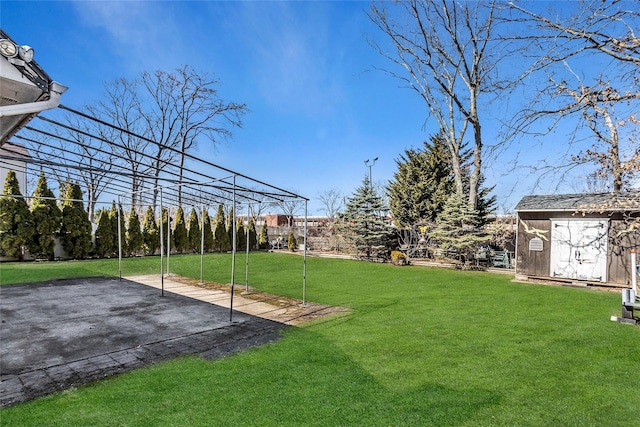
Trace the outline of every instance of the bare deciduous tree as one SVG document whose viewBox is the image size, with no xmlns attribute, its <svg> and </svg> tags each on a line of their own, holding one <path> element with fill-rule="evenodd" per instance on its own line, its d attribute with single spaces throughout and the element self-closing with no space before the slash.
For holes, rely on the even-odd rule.
<svg viewBox="0 0 640 427">
<path fill-rule="evenodd" d="M 502 41 L 496 35 L 496 2 L 457 2 L 446 0 L 411 0 L 406 2 L 373 4 L 369 17 L 392 42 L 393 50 L 388 50 L 376 42 L 370 42 L 379 53 L 401 68 L 403 71 L 384 70 L 392 76 L 401 80 L 423 99 L 430 113 L 442 130 L 450 153 L 457 193 L 464 194 L 465 174 L 463 167 L 466 131 L 471 130 L 473 142 L 468 200 L 471 207 L 476 208 L 481 177 L 484 145 L 479 111 L 481 102 L 488 101 L 488 97 L 482 100 L 483 96 L 498 92 L 505 84 L 498 81 L 497 66 L 507 54 L 499 45 Z"/>
<path fill-rule="evenodd" d="M 547 16 L 525 8 L 518 3 L 509 3 L 516 16 L 512 19 L 520 25 L 529 25 L 529 31 L 519 30 L 514 39 L 530 43 L 536 55 L 526 75 L 541 71 L 545 73 L 543 84 L 538 88 L 529 106 L 520 113 L 510 125 L 511 135 L 539 134 L 544 136 L 573 119 L 574 126 L 568 137 L 569 148 L 559 167 L 548 168 L 546 172 L 553 173 L 585 164 L 595 165 L 595 171 L 586 176 L 590 181 L 608 179 L 608 188 L 614 191 L 623 190 L 640 170 L 640 149 L 636 134 L 639 121 L 636 115 L 640 104 L 640 79 L 637 72 L 640 62 L 640 40 L 635 32 L 640 26 L 640 14 L 637 3 L 617 0 L 587 0 L 576 3 L 575 13 L 568 16 L 552 9 L 547 11 Z M 584 147 L 585 141 L 591 141 L 588 148 Z"/>
<path fill-rule="evenodd" d="M 344 197 L 340 190 L 335 188 L 331 188 L 331 189 L 324 191 L 319 192 L 317 198 L 322 204 L 323 208 L 323 212 L 332 220 L 336 219 L 344 206 Z"/>
<path fill-rule="evenodd" d="M 130 179 L 131 205 L 139 208 L 140 200 L 139 192 L 144 186 L 145 178 L 150 172 L 150 165 L 145 164 L 144 160 L 150 145 L 149 142 L 134 135 L 145 135 L 146 130 L 141 115 L 139 92 L 139 84 L 136 80 L 130 81 L 122 78 L 105 83 L 105 98 L 94 106 L 87 106 L 87 110 L 96 117 L 101 117 L 126 132 L 108 126 L 98 125 L 97 133 L 102 139 L 113 142 L 116 146 L 109 144 L 112 149 L 118 151 L 131 175 Z"/>
<path fill-rule="evenodd" d="M 154 73 L 143 72 L 141 76 L 141 81 L 151 102 L 147 104 L 141 104 L 141 115 L 146 119 L 148 136 L 159 144 L 156 151 L 154 173 L 157 179 L 165 163 L 177 154 L 179 163 L 178 180 L 182 182 L 185 165 L 185 154 L 200 140 L 204 139 L 214 147 L 223 139 L 230 137 L 232 133 L 229 127 L 242 127 L 241 117 L 248 111 L 246 104 L 225 101 L 220 97 L 216 88 L 221 83 L 204 72 L 198 72 L 189 66 L 185 66 L 172 73 L 159 70 Z M 178 204 L 182 196 L 179 190 Z"/>
<path fill-rule="evenodd" d="M 299 213 L 304 207 L 304 202 L 299 199 L 284 199 L 284 200 L 276 202 L 272 205 L 279 207 L 283 213 L 287 218 L 289 228 L 293 226 L 293 219 L 297 213 Z"/>
</svg>

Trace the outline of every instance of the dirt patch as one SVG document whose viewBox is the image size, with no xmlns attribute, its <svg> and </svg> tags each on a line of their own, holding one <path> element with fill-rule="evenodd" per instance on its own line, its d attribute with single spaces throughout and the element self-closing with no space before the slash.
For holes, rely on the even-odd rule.
<svg viewBox="0 0 640 427">
<path fill-rule="evenodd" d="M 331 306 L 307 301 L 303 304 L 303 300 L 275 295 L 257 291 L 251 287 L 247 293 L 245 284 L 237 284 L 233 287 L 234 294 L 246 299 L 248 299 L 271 305 L 276 309 L 284 310 L 280 316 L 287 319 L 285 323 L 291 325 L 298 325 L 312 321 L 340 314 L 349 312 L 349 308 Z M 185 277 L 172 275 L 170 280 L 191 286 L 204 289 L 221 291 L 231 293 L 231 285 L 212 282 L 200 282 L 199 280 Z M 278 320 L 277 317 L 270 320 Z"/>
</svg>

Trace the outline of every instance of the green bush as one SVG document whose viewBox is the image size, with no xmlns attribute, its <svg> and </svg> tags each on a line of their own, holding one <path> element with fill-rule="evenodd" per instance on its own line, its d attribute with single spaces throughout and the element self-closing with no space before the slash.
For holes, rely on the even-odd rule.
<svg viewBox="0 0 640 427">
<path fill-rule="evenodd" d="M 287 246 L 290 251 L 295 251 L 297 248 L 297 241 L 293 232 L 293 230 L 290 230 L 288 237 Z"/>
</svg>

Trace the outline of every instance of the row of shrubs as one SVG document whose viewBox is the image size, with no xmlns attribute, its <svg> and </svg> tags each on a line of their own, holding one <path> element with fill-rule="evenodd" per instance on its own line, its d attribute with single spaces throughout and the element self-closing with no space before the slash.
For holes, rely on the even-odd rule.
<svg viewBox="0 0 640 427">
<path fill-rule="evenodd" d="M 192 209 L 186 222 L 182 207 L 178 207 L 174 218 L 170 219 L 168 210 L 163 208 L 159 219 L 155 217 L 155 209 L 149 206 L 146 210 L 142 224 L 137 210 L 133 208 L 126 214 L 113 202 L 111 208 L 96 211 L 97 225 L 92 225 L 82 199 L 82 192 L 78 184 L 67 182 L 61 191 L 61 198 L 59 203 L 47 185 L 44 173 L 40 175 L 37 186 L 30 204 L 22 197 L 15 171 L 9 171 L 0 201 L 0 256 L 23 260 L 27 248 L 32 258 L 54 260 L 55 237 L 58 238 L 68 258 L 79 259 L 90 257 L 110 257 L 118 255 L 121 243 L 123 256 L 148 255 L 155 254 L 160 250 L 161 224 L 164 243 L 175 253 L 198 253 L 203 249 L 208 252 L 231 250 L 233 238 L 233 208 L 226 222 L 223 206 L 219 206 L 213 225 L 207 211 L 203 211 L 204 219 L 202 223 L 196 211 Z M 263 227 L 259 237 L 252 219 L 246 228 L 242 220 L 237 220 L 236 249 L 245 250 L 248 244 L 250 249 L 268 249 L 267 227 Z M 171 226 L 168 240 L 169 220 Z M 204 232 L 200 226 L 204 221 Z"/>
</svg>

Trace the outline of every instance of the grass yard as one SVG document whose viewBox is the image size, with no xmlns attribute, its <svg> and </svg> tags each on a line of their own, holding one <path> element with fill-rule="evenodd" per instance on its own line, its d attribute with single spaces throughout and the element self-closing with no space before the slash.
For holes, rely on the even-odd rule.
<svg viewBox="0 0 640 427">
<path fill-rule="evenodd" d="M 620 315 L 620 294 L 583 289 L 515 283 L 507 275 L 413 266 L 403 267 L 338 259 L 308 258 L 307 300 L 352 308 L 346 315 L 288 330 L 280 341 L 213 362 L 196 357 L 180 358 L 0 411 L 0 424 L 10 426 L 237 426 L 409 426 L 444 425 L 607 426 L 640 425 L 640 328 L 609 321 L 611 315 Z M 298 298 L 302 297 L 302 258 L 294 254 L 251 253 L 250 284 L 262 291 Z M 0 282 L 5 284 L 68 276 L 117 275 L 117 260 L 54 263 L 0 264 Z M 230 255 L 209 255 L 205 261 L 205 281 L 230 282 Z M 172 256 L 172 273 L 199 278 L 200 256 Z M 158 273 L 159 258 L 125 259 L 123 275 Z M 238 257 L 236 283 L 244 284 L 244 255 Z"/>
</svg>

